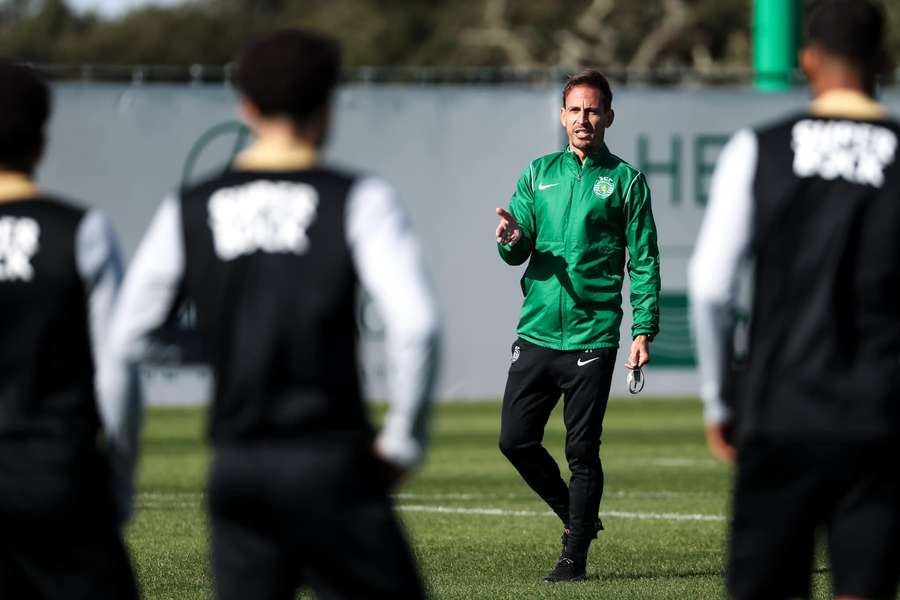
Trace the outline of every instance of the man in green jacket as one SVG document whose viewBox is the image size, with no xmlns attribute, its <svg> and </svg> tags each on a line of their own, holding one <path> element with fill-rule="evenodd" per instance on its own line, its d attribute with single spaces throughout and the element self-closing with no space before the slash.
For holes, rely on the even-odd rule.
<svg viewBox="0 0 900 600">
<path fill-rule="evenodd" d="M 563 91 L 560 119 L 570 141 L 565 149 L 533 160 L 520 176 L 508 210 L 497 208 L 500 221 L 495 234 L 501 259 L 514 266 L 530 260 L 521 282 L 524 298 L 503 401 L 500 448 L 526 481 L 563 521 L 563 552 L 546 581 L 577 581 L 585 579 L 587 551 L 602 525 L 597 515 L 604 484 L 599 451 L 601 432 L 620 337 L 622 285 L 626 263 L 630 279 L 633 314 L 632 343 L 626 367 L 637 370 L 649 361 L 649 344 L 658 331 L 660 277 L 656 230 L 651 210 L 650 194 L 644 175 L 609 151 L 604 142 L 604 132 L 613 123 L 612 94 L 607 79 L 598 71 L 586 70 L 570 78 Z M 545 425 L 561 394 L 564 398 L 564 420 L 566 428 L 566 456 L 571 473 L 569 486 L 562 480 L 558 465 L 541 444 Z"/>
</svg>

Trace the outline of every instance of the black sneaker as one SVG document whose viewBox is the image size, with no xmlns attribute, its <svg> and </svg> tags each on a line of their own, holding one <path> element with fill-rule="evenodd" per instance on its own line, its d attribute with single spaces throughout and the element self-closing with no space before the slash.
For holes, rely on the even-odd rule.
<svg viewBox="0 0 900 600">
<path fill-rule="evenodd" d="M 586 578 L 586 561 L 577 559 L 563 554 L 553 569 L 548 575 L 544 577 L 544 581 L 552 583 L 563 582 L 573 582 L 584 581 Z"/>
</svg>

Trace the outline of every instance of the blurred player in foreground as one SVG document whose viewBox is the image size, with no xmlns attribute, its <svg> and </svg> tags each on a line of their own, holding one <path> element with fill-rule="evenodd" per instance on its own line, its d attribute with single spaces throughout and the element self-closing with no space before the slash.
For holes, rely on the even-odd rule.
<svg viewBox="0 0 900 600">
<path fill-rule="evenodd" d="M 287 29 L 264 37 L 248 47 L 239 60 L 236 80 L 243 114 L 257 141 L 222 175 L 165 199 L 139 247 L 125 281 L 113 322 L 112 349 L 122 368 L 142 358 L 148 334 L 164 322 L 182 296 L 196 305 L 198 329 L 216 378 L 209 428 L 214 454 L 209 486 L 215 592 L 218 599 L 293 599 L 297 587 L 310 586 L 323 598 L 420 598 L 424 595 L 413 559 L 394 514 L 387 490 L 422 458 L 435 369 L 438 319 L 416 240 L 392 189 L 381 179 L 344 174 L 318 166 L 318 150 L 326 139 L 333 94 L 340 71 L 340 49 L 331 39 Z M 360 389 L 355 308 L 359 287 L 372 296 L 384 315 L 392 403 L 379 437 L 373 435 Z"/>
<path fill-rule="evenodd" d="M 837 598 L 894 599 L 900 571 L 900 290 L 900 127 L 873 98 L 876 78 L 886 65 L 884 16 L 878 6 L 869 0 L 822 0 L 807 13 L 806 44 L 799 56 L 815 99 L 808 110 L 759 129 L 738 131 L 721 154 L 712 182 L 710 204 L 688 272 L 700 362 L 708 444 L 714 455 L 737 464 L 728 583 L 735 600 L 808 598 L 816 528 L 823 527 L 827 534 L 834 593 Z M 747 357 L 736 367 L 731 358 L 737 273 L 743 258 L 753 259 L 753 313 Z"/>
<path fill-rule="evenodd" d="M 563 90 L 560 119 L 570 141 L 564 150 L 535 159 L 523 171 L 507 210 L 498 207 L 497 247 L 502 259 L 513 266 L 530 261 L 522 279 L 524 299 L 503 400 L 500 448 L 524 479 L 563 521 L 563 551 L 553 571 L 544 579 L 549 582 L 584 580 L 589 546 L 602 526 L 597 516 L 605 481 L 599 454 L 602 426 L 620 338 L 622 282 L 626 264 L 631 282 L 631 303 L 634 310 L 633 339 L 626 368 L 638 369 L 650 360 L 649 345 L 658 330 L 659 258 L 649 189 L 643 174 L 610 152 L 604 141 L 605 130 L 613 124 L 612 93 L 607 79 L 595 70 L 586 70 L 570 78 Z M 567 461 L 572 474 L 569 485 L 561 478 L 559 467 L 541 443 L 547 420 L 563 394 Z"/>
<path fill-rule="evenodd" d="M 110 424 L 109 413 L 99 409 L 94 377 L 103 360 L 106 330 L 121 277 L 119 246 L 108 221 L 98 212 L 84 210 L 37 189 L 33 173 L 43 153 L 51 101 L 49 89 L 30 68 L 0 62 L 0 329 L 4 333 L 0 347 L 0 594 L 0 598 L 85 599 L 113 600 L 137 598 L 135 581 L 120 531 L 131 510 L 131 469 L 136 430 L 107 429 L 108 437 L 101 442 L 101 416 Z M 130 396 L 124 395 L 122 409 Z"/>
</svg>

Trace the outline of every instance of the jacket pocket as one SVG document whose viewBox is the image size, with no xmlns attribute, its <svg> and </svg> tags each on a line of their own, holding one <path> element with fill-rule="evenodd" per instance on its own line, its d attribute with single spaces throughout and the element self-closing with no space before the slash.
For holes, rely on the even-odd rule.
<svg viewBox="0 0 900 600">
<path fill-rule="evenodd" d="M 581 249 L 572 257 L 570 270 L 573 294 L 573 299 L 577 305 L 619 304 L 621 300 L 621 290 L 623 281 L 624 261 L 624 250 L 608 245 L 597 245 Z"/>
</svg>

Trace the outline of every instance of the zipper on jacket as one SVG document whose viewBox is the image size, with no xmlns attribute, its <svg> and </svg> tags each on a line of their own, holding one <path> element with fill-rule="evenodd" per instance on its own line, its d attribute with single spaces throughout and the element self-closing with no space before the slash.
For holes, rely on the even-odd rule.
<svg viewBox="0 0 900 600">
<path fill-rule="evenodd" d="M 568 249 L 569 227 L 576 189 L 581 186 L 577 185 L 581 180 L 582 175 L 579 171 L 570 188 L 569 196 L 567 202 L 563 232 L 563 261 L 568 271 Z M 566 348 L 567 331 L 564 310 L 564 288 L 560 283 L 559 290 L 559 313 L 561 338 L 560 343 L 562 348 Z"/>
<path fill-rule="evenodd" d="M 563 251 L 564 263 L 568 270 L 568 248 L 569 228 L 575 195 L 583 176 L 584 168 L 583 163 L 580 163 L 574 153 L 570 151 L 568 158 L 572 161 L 571 165 L 574 171 L 575 177 L 570 188 L 563 232 Z M 560 336 L 561 334 L 560 344 L 562 348 L 566 347 L 567 336 L 564 303 L 564 287 L 560 284 L 559 293 L 559 304 Z"/>
</svg>

